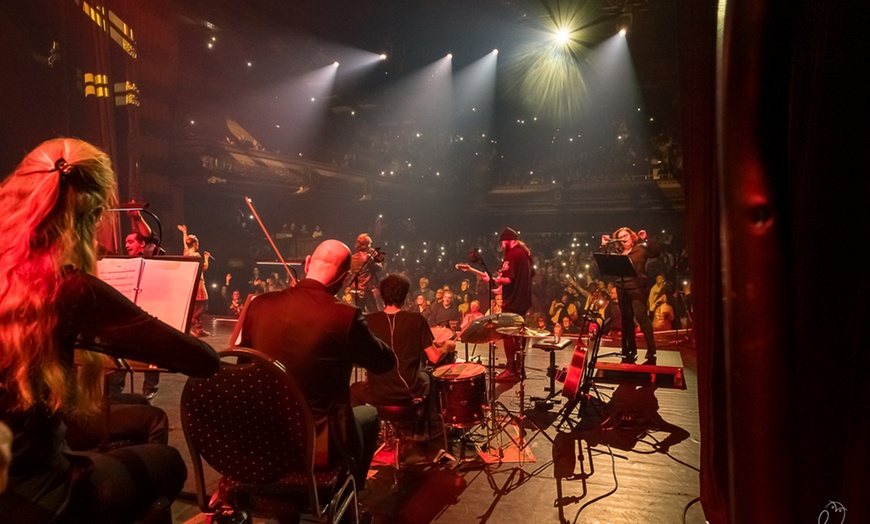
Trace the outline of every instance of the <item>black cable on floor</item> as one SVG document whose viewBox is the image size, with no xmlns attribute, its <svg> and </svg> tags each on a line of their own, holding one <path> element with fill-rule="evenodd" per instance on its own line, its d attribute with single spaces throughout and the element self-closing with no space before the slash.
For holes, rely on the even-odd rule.
<svg viewBox="0 0 870 524">
<path fill-rule="evenodd" d="M 606 444 L 611 459 L 612 473 L 614 481 L 614 486 L 612 490 L 586 502 L 578 509 L 573 522 L 575 523 L 578 521 L 580 513 L 587 507 L 593 503 L 603 499 L 615 493 L 618 489 L 618 480 L 615 469 L 615 457 L 610 445 Z"/>
<path fill-rule="evenodd" d="M 682 524 L 686 524 L 686 519 L 689 508 L 695 503 L 699 501 L 700 501 L 700 496 L 692 500 L 685 506 L 682 517 Z"/>
</svg>

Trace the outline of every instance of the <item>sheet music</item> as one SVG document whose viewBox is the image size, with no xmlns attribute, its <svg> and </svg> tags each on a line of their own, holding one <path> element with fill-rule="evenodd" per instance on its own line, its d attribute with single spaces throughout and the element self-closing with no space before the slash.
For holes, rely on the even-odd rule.
<svg viewBox="0 0 870 524">
<path fill-rule="evenodd" d="M 117 290 L 148 313 L 182 332 L 187 330 L 192 310 L 192 304 L 198 280 L 201 263 L 201 259 L 194 257 L 162 257 L 148 258 L 106 257 L 98 261 L 97 276 Z"/>
<path fill-rule="evenodd" d="M 142 270 L 143 258 L 138 257 L 134 258 L 104 258 L 98 261 L 97 268 L 97 277 L 113 287 L 131 301 L 136 303 L 136 294 L 138 287 L 140 275 Z"/>
<path fill-rule="evenodd" d="M 159 257 L 145 259 L 136 302 L 145 311 L 182 332 L 186 330 L 190 315 L 191 299 L 196 287 L 199 268 L 199 260 L 169 260 Z"/>
</svg>

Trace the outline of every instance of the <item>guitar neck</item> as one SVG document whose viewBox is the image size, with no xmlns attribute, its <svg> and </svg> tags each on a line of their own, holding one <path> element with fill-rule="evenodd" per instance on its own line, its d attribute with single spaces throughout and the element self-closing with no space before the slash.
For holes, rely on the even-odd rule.
<svg viewBox="0 0 870 524">
<path fill-rule="evenodd" d="M 459 263 L 455 265 L 455 268 L 466 272 L 470 272 L 482 277 L 486 276 L 485 272 L 478 270 L 472 267 L 468 264 Z"/>
</svg>

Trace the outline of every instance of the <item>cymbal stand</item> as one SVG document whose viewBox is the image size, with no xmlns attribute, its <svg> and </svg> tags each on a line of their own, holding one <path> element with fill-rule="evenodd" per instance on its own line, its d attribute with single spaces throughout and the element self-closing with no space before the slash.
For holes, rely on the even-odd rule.
<svg viewBox="0 0 870 524">
<path fill-rule="evenodd" d="M 519 357 L 520 381 L 519 394 L 519 413 L 516 413 L 495 398 L 495 381 L 491 374 L 494 367 L 490 366 L 490 391 L 491 395 L 490 412 L 492 423 L 492 428 L 488 427 L 487 444 L 491 443 L 495 436 L 499 436 L 499 458 L 503 456 L 501 435 L 506 432 L 508 425 L 513 421 L 518 427 L 518 438 L 514 438 L 511 434 L 507 434 L 508 437 L 518 449 L 522 453 L 536 436 L 542 433 L 552 442 L 552 438 L 535 423 L 525 415 L 525 367 L 526 337 L 516 337 L 522 339 L 518 353 Z M 531 423 L 535 430 L 535 434 L 529 439 L 525 439 L 525 422 Z M 504 411 L 505 416 L 499 420 L 496 414 L 499 407 Z"/>
</svg>

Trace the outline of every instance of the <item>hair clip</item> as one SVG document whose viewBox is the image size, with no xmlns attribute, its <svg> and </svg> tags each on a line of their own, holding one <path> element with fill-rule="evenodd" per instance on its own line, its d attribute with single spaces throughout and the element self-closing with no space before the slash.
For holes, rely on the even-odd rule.
<svg viewBox="0 0 870 524">
<path fill-rule="evenodd" d="M 74 166 L 68 163 L 64 158 L 59 158 L 55 164 L 55 168 L 60 174 L 61 181 L 64 181 L 70 174 L 74 168 Z"/>
</svg>

